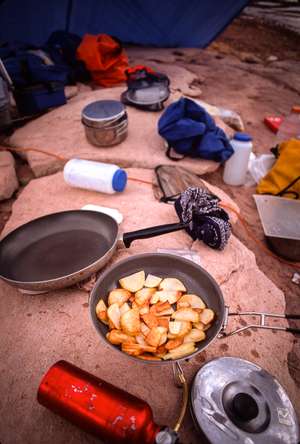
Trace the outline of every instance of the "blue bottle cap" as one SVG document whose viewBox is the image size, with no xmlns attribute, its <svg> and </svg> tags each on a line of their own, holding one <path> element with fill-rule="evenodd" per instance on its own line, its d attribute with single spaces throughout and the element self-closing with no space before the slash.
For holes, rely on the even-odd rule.
<svg viewBox="0 0 300 444">
<path fill-rule="evenodd" d="M 249 134 L 241 132 L 236 132 L 233 139 L 238 141 L 247 142 L 252 141 L 252 137 Z"/>
<path fill-rule="evenodd" d="M 112 181 L 112 186 L 114 190 L 114 191 L 121 192 L 125 189 L 127 182 L 127 174 L 123 169 L 119 169 L 114 173 Z"/>
</svg>

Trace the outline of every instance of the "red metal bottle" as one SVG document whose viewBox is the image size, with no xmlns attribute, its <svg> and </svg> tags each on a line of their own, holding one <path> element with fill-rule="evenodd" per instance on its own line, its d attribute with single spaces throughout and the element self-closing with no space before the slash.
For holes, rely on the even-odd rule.
<svg viewBox="0 0 300 444">
<path fill-rule="evenodd" d="M 162 428 L 154 423 L 152 411 L 148 404 L 144 401 L 96 377 L 65 361 L 60 361 L 51 367 L 43 378 L 39 387 L 37 396 L 38 402 L 86 431 L 98 437 L 106 443 L 113 444 L 155 444 L 155 438 Z"/>
</svg>

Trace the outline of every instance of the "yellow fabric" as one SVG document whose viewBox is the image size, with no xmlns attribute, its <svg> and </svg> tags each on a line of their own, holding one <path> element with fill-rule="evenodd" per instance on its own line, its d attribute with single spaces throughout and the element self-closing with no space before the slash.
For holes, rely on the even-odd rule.
<svg viewBox="0 0 300 444">
<path fill-rule="evenodd" d="M 300 175 L 300 140 L 293 139 L 282 143 L 279 148 L 279 157 L 273 167 L 259 183 L 257 187 L 257 192 L 261 194 L 271 194 L 275 195 L 279 193 Z M 288 189 L 288 191 L 296 191 L 300 196 L 300 179 L 293 186 Z M 286 193 L 283 197 L 291 198 L 295 198 L 295 195 Z"/>
</svg>

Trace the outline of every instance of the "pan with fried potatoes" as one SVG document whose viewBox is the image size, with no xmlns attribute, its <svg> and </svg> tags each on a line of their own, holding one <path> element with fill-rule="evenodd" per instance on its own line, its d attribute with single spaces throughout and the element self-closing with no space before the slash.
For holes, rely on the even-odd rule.
<svg viewBox="0 0 300 444">
<path fill-rule="evenodd" d="M 98 334 L 111 347 L 130 358 L 140 362 L 155 364 L 163 364 L 191 358 L 205 349 L 217 336 L 222 328 L 225 312 L 224 300 L 219 286 L 209 274 L 198 265 L 188 260 L 175 255 L 153 253 L 132 256 L 116 263 L 99 278 L 91 294 L 90 303 L 90 313 L 92 322 Z"/>
</svg>

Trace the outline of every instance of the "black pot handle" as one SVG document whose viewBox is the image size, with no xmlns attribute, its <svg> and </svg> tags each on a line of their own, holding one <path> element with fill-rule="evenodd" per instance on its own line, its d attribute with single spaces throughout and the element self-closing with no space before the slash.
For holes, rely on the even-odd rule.
<svg viewBox="0 0 300 444">
<path fill-rule="evenodd" d="M 178 231 L 187 228 L 189 224 L 187 223 L 176 223 L 172 224 L 169 224 L 156 226 L 143 229 L 126 233 L 123 234 L 123 241 L 126 248 L 129 248 L 131 244 L 134 240 L 143 239 L 154 237 L 172 232 Z"/>
</svg>

